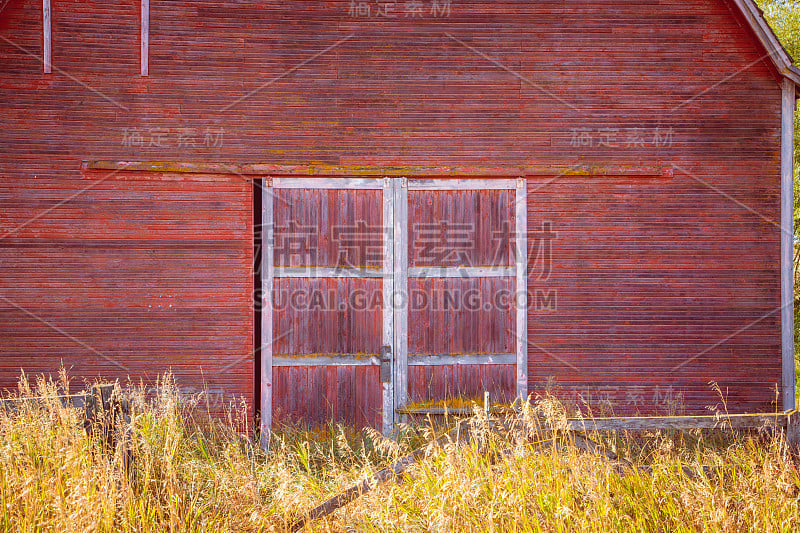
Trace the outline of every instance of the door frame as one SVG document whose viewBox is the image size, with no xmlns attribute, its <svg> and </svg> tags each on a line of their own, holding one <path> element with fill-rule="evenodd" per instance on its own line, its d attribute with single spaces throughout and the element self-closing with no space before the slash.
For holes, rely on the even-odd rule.
<svg viewBox="0 0 800 533">
<path fill-rule="evenodd" d="M 261 338 L 260 393 L 262 446 L 267 446 L 272 425 L 272 369 L 276 366 L 289 366 L 292 358 L 277 358 L 273 356 L 273 298 L 274 280 L 286 277 L 370 277 L 382 279 L 382 346 L 388 347 L 392 378 L 387 382 L 382 382 L 382 431 L 387 435 L 391 433 L 396 420 L 396 411 L 407 403 L 408 383 L 408 307 L 401 304 L 408 295 L 408 279 L 425 277 L 434 270 L 435 277 L 460 276 L 464 277 L 515 276 L 516 314 L 515 356 L 516 368 L 516 396 L 525 399 L 527 394 L 527 180 L 523 178 L 475 178 L 463 177 L 428 179 L 384 176 L 359 178 L 337 177 L 266 177 L 262 182 Z M 324 269 L 319 267 L 275 267 L 273 250 L 274 240 L 274 190 L 291 189 L 377 189 L 382 191 L 383 221 L 383 265 L 381 270 Z M 408 245 L 408 190 L 488 190 L 492 189 L 514 190 L 515 266 L 467 268 L 409 268 Z M 359 360 L 357 364 L 381 365 L 380 358 L 374 357 L 367 360 Z M 474 364 L 476 360 L 474 354 L 463 356 L 463 363 Z M 356 364 L 354 359 L 330 364 Z M 497 361 L 488 354 L 484 359 L 488 362 Z"/>
</svg>

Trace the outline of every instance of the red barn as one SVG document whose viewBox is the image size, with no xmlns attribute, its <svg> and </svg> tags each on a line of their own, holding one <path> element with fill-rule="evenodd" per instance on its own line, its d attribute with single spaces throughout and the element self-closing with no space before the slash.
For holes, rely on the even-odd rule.
<svg viewBox="0 0 800 533">
<path fill-rule="evenodd" d="M 702 412 L 719 397 L 708 383 L 718 383 L 732 413 L 794 407 L 791 261 L 793 115 L 799 74 L 750 0 L 324 1 L 219 2 L 8 0 L 0 13 L 0 388 L 13 389 L 22 369 L 30 376 L 66 368 L 75 376 L 151 380 L 169 368 L 186 391 L 207 389 L 217 403 L 242 395 L 267 425 L 299 420 L 315 424 L 329 419 L 389 429 L 401 406 L 435 404 L 489 393 L 493 402 L 509 402 L 550 387 L 566 398 L 627 413 Z"/>
</svg>

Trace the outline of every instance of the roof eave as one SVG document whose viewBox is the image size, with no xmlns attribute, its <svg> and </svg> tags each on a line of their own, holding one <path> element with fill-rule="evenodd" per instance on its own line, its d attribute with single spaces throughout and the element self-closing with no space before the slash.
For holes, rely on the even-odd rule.
<svg viewBox="0 0 800 533">
<path fill-rule="evenodd" d="M 785 77 L 793 81 L 795 84 L 800 85 L 800 69 L 794 66 L 792 59 L 782 45 L 773 31 L 764 18 L 762 13 L 753 0 L 733 0 L 755 34 L 766 50 L 769 58 L 773 63 L 780 74 Z"/>
</svg>

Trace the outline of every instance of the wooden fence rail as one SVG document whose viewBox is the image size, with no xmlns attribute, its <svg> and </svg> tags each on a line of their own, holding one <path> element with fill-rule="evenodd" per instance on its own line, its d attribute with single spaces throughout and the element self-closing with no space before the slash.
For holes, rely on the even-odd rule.
<svg viewBox="0 0 800 533">
<path fill-rule="evenodd" d="M 691 416 L 588 418 L 570 418 L 556 422 L 534 418 L 529 424 L 539 432 L 566 432 L 570 434 L 572 443 L 582 450 L 599 455 L 624 467 L 647 472 L 648 468 L 638 467 L 596 443 L 583 433 L 595 431 L 659 430 L 724 429 L 782 429 L 785 433 L 785 443 L 788 454 L 794 457 L 800 456 L 800 413 L 796 410 L 777 413 L 738 414 Z M 457 442 L 470 439 L 470 427 L 467 420 L 461 420 L 449 431 L 384 468 L 372 476 L 357 483 L 309 511 L 290 525 L 289 530 L 293 532 L 298 531 L 311 521 L 326 516 L 400 474 L 425 456 L 426 452 L 432 448 L 450 442 Z M 429 408 L 399 410 L 399 414 L 465 417 L 475 414 L 475 409 L 460 409 Z M 517 416 L 510 424 L 500 423 L 504 428 L 515 430 L 522 436 L 527 423 Z M 498 407 L 485 410 L 485 415 L 519 413 L 509 408 Z M 694 475 L 689 469 L 683 468 L 687 475 Z"/>
</svg>

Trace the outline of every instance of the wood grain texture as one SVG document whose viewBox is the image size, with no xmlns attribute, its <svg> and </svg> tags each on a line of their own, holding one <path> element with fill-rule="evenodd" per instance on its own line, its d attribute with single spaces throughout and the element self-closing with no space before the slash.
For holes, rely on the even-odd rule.
<svg viewBox="0 0 800 533">
<path fill-rule="evenodd" d="M 84 184 L 74 180 L 41 180 L 36 188 L 20 187 L 14 179 L 0 180 L 0 198 L 8 208 L 3 215 L 3 230 L 12 229 L 8 237 L 0 239 L 0 352 L 0 388 L 13 389 L 22 369 L 31 377 L 41 374 L 55 375 L 63 365 L 81 386 L 83 379 L 101 378 L 151 382 L 170 369 L 180 389 L 192 394 L 207 390 L 212 411 L 221 412 L 229 401 L 242 396 L 252 406 L 253 372 L 252 256 L 251 184 L 236 177 L 222 176 L 175 180 L 173 176 L 157 173 L 117 179 L 113 176 L 88 176 Z M 97 184 L 58 209 L 49 212 L 47 208 L 78 193 L 89 183 Z"/>
<path fill-rule="evenodd" d="M 275 247 L 275 266 L 340 266 L 381 268 L 383 264 L 383 242 L 384 234 L 383 223 L 382 190 L 316 189 L 276 189 L 274 193 Z"/>
<path fill-rule="evenodd" d="M 579 178 L 560 180 L 541 188 L 542 181 L 528 179 L 528 241 L 548 222 L 556 234 L 552 241 L 552 264 L 546 274 L 542 258 L 529 242 L 529 292 L 546 291 L 556 296 L 555 308 L 530 307 L 528 321 L 530 392 L 541 393 L 550 379 L 557 383 L 556 391 L 579 404 L 603 405 L 615 412 L 663 413 L 680 408 L 700 413 L 725 399 L 736 410 L 768 412 L 779 398 L 781 358 L 780 327 L 779 230 L 765 221 L 688 176 L 678 173 L 672 181 L 631 182 L 624 178 L 600 183 Z M 777 160 L 775 170 L 768 177 L 737 174 L 735 188 L 723 177 L 708 178 L 737 200 L 745 199 L 749 205 L 777 221 L 779 216 Z M 723 396 L 711 390 L 710 381 L 718 382 Z"/>
<path fill-rule="evenodd" d="M 528 287 L 535 299 L 528 316 L 529 391 L 541 391 L 551 377 L 564 394 L 597 405 L 608 399 L 618 411 L 667 410 L 676 396 L 690 412 L 703 412 L 719 398 L 707 382 L 718 381 L 732 411 L 771 411 L 781 377 L 779 231 L 781 88 L 756 37 L 727 0 L 634 0 L 610 4 L 605 0 L 452 3 L 448 17 L 358 18 L 349 15 L 350 0 L 316 3 L 168 2 L 150 3 L 149 77 L 141 77 L 140 0 L 109 2 L 66 0 L 56 2 L 51 25 L 53 74 L 42 76 L 42 3 L 37 0 L 10 2 L 0 17 L 0 104 L 3 128 L 0 144 L 0 295 L 89 344 L 131 358 L 131 375 L 147 375 L 170 367 L 197 387 L 201 370 L 226 392 L 246 393 L 252 385 L 252 361 L 230 373 L 219 369 L 252 351 L 250 184 L 237 175 L 82 170 L 82 161 L 124 161 L 232 163 L 237 168 L 344 168 L 354 177 L 386 167 L 396 177 L 423 167 L 474 172 L 474 168 L 596 168 L 593 175 L 545 173 L 528 178 L 528 251 L 534 253 L 534 234 L 547 221 L 555 233 L 551 269 L 545 280 L 535 257 L 530 257 Z M 0 301 L 1 386 L 11 388 L 20 369 L 52 372 L 62 361 L 76 373 L 120 375 L 117 367 L 7 302 Z M 676 169 L 670 179 L 623 175 L 645 167 Z M 380 200 L 367 210 L 380 223 Z M 538 305 L 536 290 L 544 301 L 555 296 L 555 306 Z"/>
<path fill-rule="evenodd" d="M 458 360 L 462 354 L 511 354 L 515 352 L 514 268 L 507 266 L 515 263 L 513 214 L 514 190 L 410 190 L 409 197 L 408 243 L 410 263 L 418 268 L 409 270 L 409 276 L 426 275 L 409 280 L 409 359 L 421 367 L 409 367 L 409 397 L 411 402 L 445 401 L 457 398 L 482 398 L 485 391 L 494 401 L 510 402 L 516 394 L 516 388 L 508 383 L 509 364 L 466 364 Z M 479 274 L 485 265 L 507 265 L 506 277 L 466 277 Z M 445 274 L 432 267 L 448 266 L 453 271 L 466 266 L 456 277 L 435 277 Z M 432 265 L 431 272 L 422 272 L 420 265 Z M 454 364 L 445 363 L 451 356 Z M 425 365 L 427 356 L 431 364 Z"/>
<path fill-rule="evenodd" d="M 409 366 L 409 402 L 413 404 L 419 402 L 425 403 L 457 399 L 461 402 L 466 399 L 472 399 L 482 406 L 484 392 L 490 392 L 490 401 L 494 403 L 511 403 L 516 396 L 515 377 L 515 365 L 491 364 L 487 365 L 471 365 Z"/>
<path fill-rule="evenodd" d="M 434 191 L 409 190 L 409 258 L 411 267 L 435 266 L 439 267 L 460 266 L 472 267 L 513 265 L 513 206 L 514 192 L 505 190 Z"/>
<path fill-rule="evenodd" d="M 281 364 L 273 367 L 272 421 L 275 425 L 298 424 L 314 427 L 333 421 L 358 427 L 391 428 L 382 418 L 385 402 L 393 414 L 391 396 L 387 402 L 376 369 L 370 366 L 384 343 L 384 289 L 382 279 L 356 277 L 360 268 L 379 274 L 385 260 L 384 209 L 383 190 L 345 189 L 328 188 L 312 189 L 273 189 L 274 226 L 273 264 L 298 268 L 323 267 L 318 273 L 329 277 L 279 277 L 274 283 L 273 354 Z M 329 187 L 358 185 L 347 181 L 326 180 Z M 338 267 L 354 270 L 346 277 L 339 277 Z M 276 276 L 281 276 L 285 269 L 276 268 Z"/>
<path fill-rule="evenodd" d="M 411 299 L 411 309 L 409 315 L 409 354 L 515 353 L 514 337 L 513 278 L 417 278 L 408 280 Z"/>
<path fill-rule="evenodd" d="M 273 427 L 298 424 L 313 428 L 322 426 L 331 421 L 338 422 L 357 428 L 368 427 L 381 428 L 381 389 L 378 366 L 309 366 L 307 367 L 277 367 L 273 369 Z"/>
</svg>

